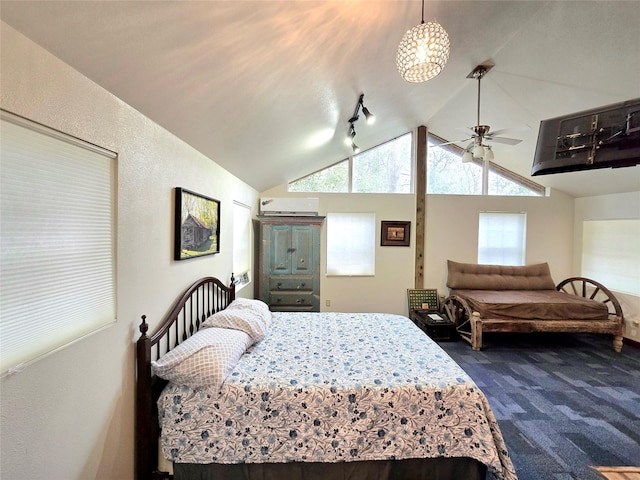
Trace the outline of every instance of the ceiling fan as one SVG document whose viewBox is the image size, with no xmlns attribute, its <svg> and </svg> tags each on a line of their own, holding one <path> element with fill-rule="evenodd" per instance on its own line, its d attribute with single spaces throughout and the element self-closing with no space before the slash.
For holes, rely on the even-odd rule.
<svg viewBox="0 0 640 480">
<path fill-rule="evenodd" d="M 490 145 L 486 143 L 488 141 L 510 145 L 517 145 L 523 140 L 500 136 L 503 133 L 516 130 L 512 128 L 493 131 L 490 130 L 490 126 L 480 124 L 480 102 L 481 80 L 484 76 L 494 65 L 488 64 L 476 66 L 467 76 L 467 78 L 476 79 L 478 83 L 477 116 L 477 122 L 475 126 L 463 129 L 470 134 L 469 138 L 453 142 L 449 142 L 442 145 L 461 142 L 472 141 L 466 146 L 462 159 L 463 162 L 468 162 L 475 158 L 486 160 L 493 160 L 494 156 Z"/>
</svg>

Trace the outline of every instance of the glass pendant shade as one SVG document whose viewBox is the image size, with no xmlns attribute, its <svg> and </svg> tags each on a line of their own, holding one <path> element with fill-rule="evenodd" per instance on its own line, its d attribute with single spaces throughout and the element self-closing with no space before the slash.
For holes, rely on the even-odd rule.
<svg viewBox="0 0 640 480">
<path fill-rule="evenodd" d="M 462 161 L 463 163 L 467 163 L 472 161 L 472 156 L 471 152 L 467 151 L 465 151 L 462 157 Z"/>
<path fill-rule="evenodd" d="M 487 147 L 486 152 L 484 159 L 489 161 L 494 160 L 494 156 L 493 152 L 491 148 L 488 148 Z"/>
<path fill-rule="evenodd" d="M 484 147 L 480 145 L 476 145 L 473 149 L 473 156 L 477 158 L 483 158 L 485 153 Z"/>
<path fill-rule="evenodd" d="M 424 82 L 438 75 L 447 63 L 450 51 L 450 44 L 448 34 L 440 24 L 434 21 L 429 21 L 420 24 L 407 31 L 403 37 L 398 48 L 396 62 L 399 73 L 405 80 L 413 83 Z"/>
</svg>

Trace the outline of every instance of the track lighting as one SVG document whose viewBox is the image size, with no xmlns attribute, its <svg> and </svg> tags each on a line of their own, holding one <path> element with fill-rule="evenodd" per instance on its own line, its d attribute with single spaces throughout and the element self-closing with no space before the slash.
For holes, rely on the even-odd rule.
<svg viewBox="0 0 640 480">
<path fill-rule="evenodd" d="M 356 132 L 354 124 L 359 118 L 360 108 L 364 115 L 368 124 L 373 124 L 375 121 L 375 117 L 363 104 L 364 94 L 360 94 L 359 98 L 353 113 L 352 117 L 348 120 L 349 126 L 347 135 L 345 139 L 345 143 L 351 146 L 354 153 L 358 153 L 360 151 L 359 147 L 355 143 L 355 138 Z"/>
</svg>

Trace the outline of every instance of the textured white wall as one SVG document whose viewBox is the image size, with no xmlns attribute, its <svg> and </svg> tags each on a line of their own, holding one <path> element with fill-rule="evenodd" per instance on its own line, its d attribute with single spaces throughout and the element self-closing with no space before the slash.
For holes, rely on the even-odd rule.
<svg viewBox="0 0 640 480">
<path fill-rule="evenodd" d="M 583 220 L 635 219 L 640 219 L 640 191 L 583 198 L 576 199 L 574 230 L 575 246 L 573 260 L 575 275 L 580 275 L 582 252 L 582 236 Z M 640 343 L 640 297 L 632 295 L 614 292 L 622 307 L 625 320 L 625 337 Z M 638 243 L 640 249 L 640 239 Z"/>
<path fill-rule="evenodd" d="M 114 151 L 118 153 L 117 258 L 117 324 L 28 366 L 24 371 L 1 380 L 1 477 L 14 480 L 131 479 L 133 475 L 134 347 L 140 315 L 147 314 L 152 330 L 183 288 L 199 277 L 211 275 L 227 280 L 232 271 L 232 200 L 257 206 L 257 192 L 199 153 L 2 22 L 1 35 L 1 107 L 5 109 Z M 179 262 L 173 261 L 173 190 L 177 185 L 221 200 L 221 254 Z"/>
</svg>

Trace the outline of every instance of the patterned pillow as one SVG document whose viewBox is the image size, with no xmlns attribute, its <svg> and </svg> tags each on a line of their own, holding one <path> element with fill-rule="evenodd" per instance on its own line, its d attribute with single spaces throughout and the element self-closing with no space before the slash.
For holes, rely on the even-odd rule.
<svg viewBox="0 0 640 480">
<path fill-rule="evenodd" d="M 196 333 L 157 360 L 152 362 L 152 369 L 155 374 L 174 383 L 187 385 L 195 388 L 210 385 L 219 387 L 233 370 L 240 358 L 252 342 L 249 336 L 245 333 L 240 331 L 221 328 L 207 328 Z"/>
<path fill-rule="evenodd" d="M 272 314 L 265 303 L 259 300 L 255 300 L 240 298 L 233 301 L 227 308 L 212 315 L 203 322 L 202 328 L 215 327 L 233 329 L 242 331 L 246 333 L 250 336 L 254 343 L 263 339 L 272 321 Z"/>
</svg>

